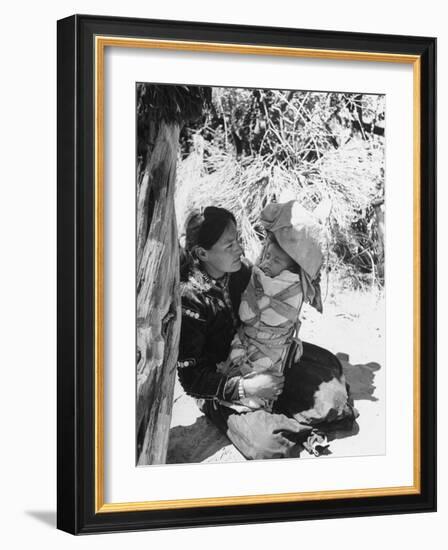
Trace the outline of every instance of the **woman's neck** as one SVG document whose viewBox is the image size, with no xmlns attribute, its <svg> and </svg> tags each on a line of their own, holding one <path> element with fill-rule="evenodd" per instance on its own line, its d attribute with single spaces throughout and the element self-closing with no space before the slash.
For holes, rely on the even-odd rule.
<svg viewBox="0 0 448 550">
<path fill-rule="evenodd" d="M 222 278 L 226 275 L 226 273 L 216 269 L 209 265 L 203 263 L 202 266 L 203 270 L 214 280 L 218 280 Z"/>
</svg>

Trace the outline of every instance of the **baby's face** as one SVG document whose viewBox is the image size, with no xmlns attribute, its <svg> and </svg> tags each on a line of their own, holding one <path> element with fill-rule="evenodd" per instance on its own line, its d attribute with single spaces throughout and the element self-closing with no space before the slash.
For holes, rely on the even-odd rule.
<svg viewBox="0 0 448 550">
<path fill-rule="evenodd" d="M 262 271 L 269 277 L 275 277 L 285 270 L 294 267 L 294 261 L 275 243 L 271 242 L 268 246 L 263 259 L 259 266 Z"/>
</svg>

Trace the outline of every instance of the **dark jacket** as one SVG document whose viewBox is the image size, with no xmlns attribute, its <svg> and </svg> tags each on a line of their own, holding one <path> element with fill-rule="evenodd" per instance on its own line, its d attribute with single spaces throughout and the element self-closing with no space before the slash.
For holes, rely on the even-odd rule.
<svg viewBox="0 0 448 550">
<path fill-rule="evenodd" d="M 227 359 L 230 349 L 230 345 L 239 322 L 238 311 L 242 294 L 248 283 L 250 276 L 250 268 L 244 263 L 240 270 L 227 276 L 227 281 L 217 283 L 197 267 L 192 269 L 187 279 L 181 282 L 182 318 L 178 363 L 178 371 L 179 379 L 186 393 L 196 398 L 232 401 L 238 399 L 238 387 L 239 377 L 228 377 L 217 371 L 217 364 Z"/>
</svg>

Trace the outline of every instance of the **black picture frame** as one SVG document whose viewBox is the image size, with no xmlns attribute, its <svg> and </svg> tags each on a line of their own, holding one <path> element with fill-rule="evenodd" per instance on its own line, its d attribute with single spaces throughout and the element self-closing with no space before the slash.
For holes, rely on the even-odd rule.
<svg viewBox="0 0 448 550">
<path fill-rule="evenodd" d="M 245 26 L 78 15 L 58 21 L 58 108 L 58 247 L 58 384 L 57 414 L 58 420 L 57 527 L 72 534 L 271 522 L 436 511 L 436 151 L 436 38 Z M 418 494 L 358 497 L 338 499 L 149 510 L 98 512 L 96 508 L 95 431 L 95 269 L 95 67 L 94 42 L 97 35 L 174 40 L 355 52 L 367 52 L 418 56 L 420 60 L 420 217 L 421 221 L 420 290 L 420 418 L 421 434 L 419 446 L 420 464 L 420 490 Z"/>
</svg>

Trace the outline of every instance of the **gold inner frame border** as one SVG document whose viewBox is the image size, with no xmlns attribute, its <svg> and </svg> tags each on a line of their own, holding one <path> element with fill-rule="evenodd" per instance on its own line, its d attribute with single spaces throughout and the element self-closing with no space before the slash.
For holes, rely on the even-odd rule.
<svg viewBox="0 0 448 550">
<path fill-rule="evenodd" d="M 420 130 L 421 126 L 421 56 L 383 53 L 280 47 L 186 41 L 131 38 L 112 36 L 96 36 L 94 44 L 95 74 L 95 218 L 95 260 L 95 321 L 95 352 L 94 356 L 95 382 L 95 458 L 94 462 L 95 486 L 95 513 L 142 511 L 269 503 L 278 503 L 420 494 L 421 490 L 421 449 L 420 401 L 421 391 L 420 382 L 421 360 L 420 351 L 421 275 L 421 180 L 420 176 L 421 158 Z M 172 500 L 108 503 L 104 502 L 104 56 L 106 47 L 139 48 L 205 52 L 297 57 L 319 59 L 413 64 L 413 276 L 413 298 L 414 302 L 413 345 L 413 438 L 414 478 L 413 485 L 405 486 L 292 493 L 284 493 Z"/>
</svg>

